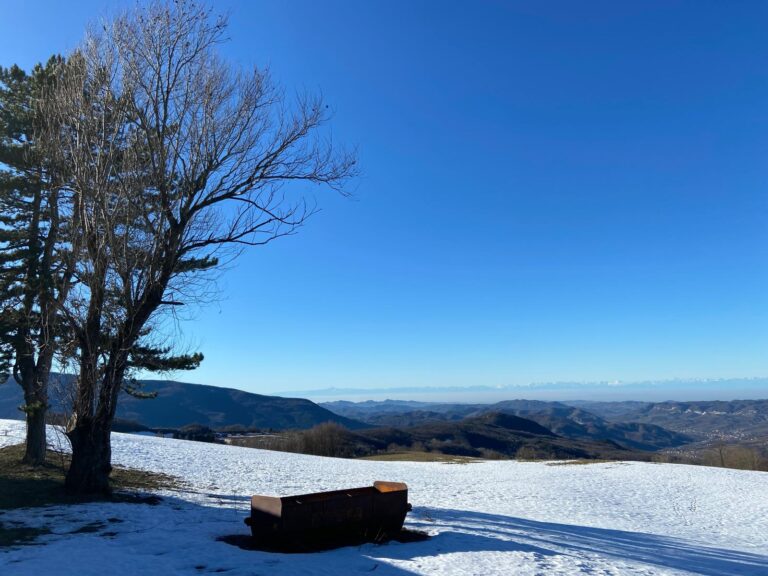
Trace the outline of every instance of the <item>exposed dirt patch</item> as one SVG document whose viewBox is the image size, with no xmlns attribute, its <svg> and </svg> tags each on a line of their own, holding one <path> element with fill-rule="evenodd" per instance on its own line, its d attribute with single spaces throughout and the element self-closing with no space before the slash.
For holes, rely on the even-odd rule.
<svg viewBox="0 0 768 576">
<path fill-rule="evenodd" d="M 40 536 L 51 532 L 48 528 L 13 527 L 0 524 L 0 548 L 14 546 L 35 544 L 35 540 Z"/>
<path fill-rule="evenodd" d="M 0 449 L 0 509 L 8 509 L 44 506 L 60 504 L 72 504 L 105 499 L 101 498 L 74 496 L 67 494 L 64 488 L 64 479 L 70 460 L 68 455 L 48 450 L 44 466 L 34 467 L 21 462 L 24 452 L 24 445 L 15 445 Z M 164 489 L 177 489 L 183 486 L 182 482 L 168 475 L 125 468 L 115 467 L 111 478 L 114 494 L 106 500 L 132 503 L 157 504 L 160 500 L 158 496 L 134 493 Z"/>
</svg>

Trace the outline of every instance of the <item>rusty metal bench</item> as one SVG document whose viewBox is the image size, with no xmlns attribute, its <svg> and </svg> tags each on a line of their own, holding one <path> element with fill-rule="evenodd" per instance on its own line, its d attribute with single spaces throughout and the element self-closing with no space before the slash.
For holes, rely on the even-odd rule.
<svg viewBox="0 0 768 576">
<path fill-rule="evenodd" d="M 406 514 L 412 507 L 407 501 L 407 485 L 403 483 L 376 481 L 373 486 L 284 497 L 253 496 L 251 500 L 251 516 L 244 521 L 251 529 L 253 539 L 261 545 L 285 549 L 308 548 L 330 544 L 340 545 L 362 541 L 381 541 L 401 532 Z"/>
</svg>

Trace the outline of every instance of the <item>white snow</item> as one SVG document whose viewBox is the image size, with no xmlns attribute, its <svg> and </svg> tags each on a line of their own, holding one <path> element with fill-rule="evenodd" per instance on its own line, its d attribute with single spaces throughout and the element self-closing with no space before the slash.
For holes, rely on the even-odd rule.
<svg viewBox="0 0 768 576">
<path fill-rule="evenodd" d="M 115 503 L 0 511 L 0 523 L 47 527 L 54 533 L 39 538 L 36 545 L 0 549 L 0 575 L 206 574 L 291 576 L 304 574 L 449 575 L 651 574 L 768 575 L 768 477 L 765 473 L 665 464 L 625 463 L 569 465 L 499 461 L 458 464 L 354 461 L 113 433 L 113 460 L 118 464 L 173 474 L 188 481 L 188 489 L 165 493 L 159 506 Z M 285 495 L 371 484 L 375 480 L 405 481 L 409 486 L 409 500 L 414 506 L 406 521 L 407 528 L 429 532 L 432 537 L 425 542 L 354 546 L 315 554 L 283 554 L 248 551 L 215 540 L 222 535 L 247 534 L 248 497 L 253 494 Z M 23 423 L 0 420 L 0 447 L 23 440 Z M 94 521 L 106 524 L 91 533 L 72 533 Z"/>
</svg>

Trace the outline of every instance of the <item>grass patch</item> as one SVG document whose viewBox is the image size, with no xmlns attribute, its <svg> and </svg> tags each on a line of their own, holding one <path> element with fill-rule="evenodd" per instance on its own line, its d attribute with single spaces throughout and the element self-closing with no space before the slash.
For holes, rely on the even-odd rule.
<svg viewBox="0 0 768 576">
<path fill-rule="evenodd" d="M 70 462 L 70 456 L 49 450 L 46 455 L 46 461 L 43 466 L 35 467 L 23 464 L 24 444 L 0 448 L 0 509 L 8 509 L 94 501 L 92 497 L 78 497 L 67 494 L 64 489 L 64 478 Z M 152 503 L 151 498 L 138 498 L 126 496 L 125 491 L 147 491 L 178 488 L 182 486 L 181 481 L 168 475 L 125 468 L 115 467 L 111 476 L 112 487 L 115 493 L 110 499 L 118 501 Z"/>
<path fill-rule="evenodd" d="M 439 462 L 453 464 L 465 464 L 482 461 L 481 459 L 463 456 L 450 455 L 433 452 L 411 451 L 402 451 L 398 452 L 390 452 L 358 458 L 363 460 L 386 461 L 401 461 L 424 462 Z"/>
<path fill-rule="evenodd" d="M 50 529 L 44 528 L 16 527 L 7 527 L 0 523 L 0 548 L 18 545 L 25 545 L 32 544 L 37 537 L 43 535 L 50 533 Z"/>
</svg>

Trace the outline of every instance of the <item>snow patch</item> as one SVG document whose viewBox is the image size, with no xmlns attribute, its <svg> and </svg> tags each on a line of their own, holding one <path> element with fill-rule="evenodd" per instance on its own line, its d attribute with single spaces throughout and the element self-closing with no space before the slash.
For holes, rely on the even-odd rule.
<svg viewBox="0 0 768 576">
<path fill-rule="evenodd" d="M 0 523 L 50 528 L 52 533 L 37 540 L 40 545 L 0 549 L 0 573 L 18 575 L 103 575 L 108 561 L 110 575 L 147 574 L 206 574 L 224 571 L 229 575 L 268 574 L 278 576 L 309 574 L 338 575 L 373 572 L 378 576 L 438 575 L 687 574 L 756 576 L 768 574 L 768 476 L 764 473 L 678 465 L 621 462 L 586 465 L 549 466 L 545 463 L 493 461 L 464 464 L 385 462 L 333 459 L 126 434 L 112 434 L 115 464 L 172 474 L 188 481 L 188 489 L 162 493 L 163 502 L 156 506 L 102 503 L 0 512 Z M 409 500 L 415 507 L 406 520 L 407 528 L 429 532 L 432 538 L 425 542 L 350 547 L 314 554 L 285 554 L 245 551 L 216 540 L 222 535 L 245 534 L 251 494 L 285 495 L 368 485 L 375 480 L 405 481 L 409 486 Z M 0 420 L 0 447 L 24 440 L 21 422 Z"/>
</svg>

